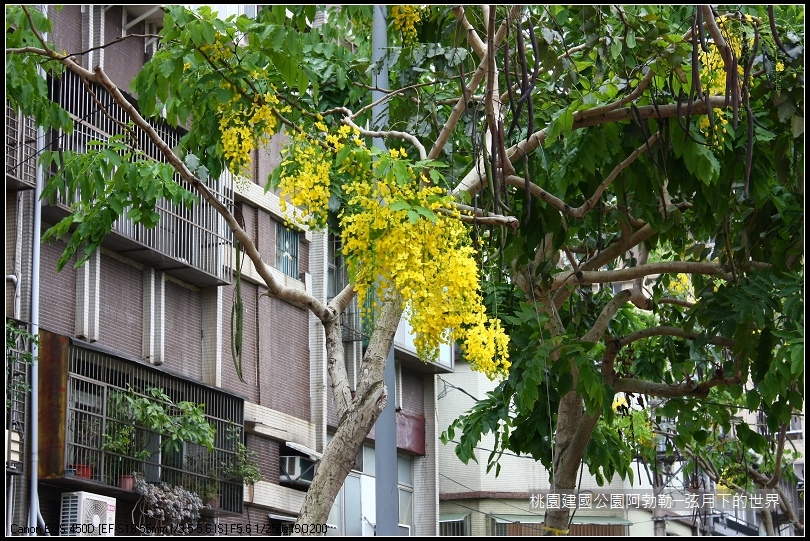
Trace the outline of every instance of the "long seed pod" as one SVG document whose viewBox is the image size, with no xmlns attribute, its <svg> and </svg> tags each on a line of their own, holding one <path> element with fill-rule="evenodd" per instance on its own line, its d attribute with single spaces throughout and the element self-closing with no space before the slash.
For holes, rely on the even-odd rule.
<svg viewBox="0 0 810 541">
<path fill-rule="evenodd" d="M 754 131 L 754 117 L 749 105 L 749 97 L 751 72 L 756 55 L 758 51 L 759 41 L 759 32 L 757 27 L 754 27 L 754 42 L 748 56 L 743 58 L 744 64 L 744 79 L 742 87 L 742 98 L 744 107 L 746 111 L 748 124 L 747 127 L 747 146 L 745 172 L 745 185 L 744 194 L 746 198 L 749 192 L 751 171 L 753 155 Z"/>
<path fill-rule="evenodd" d="M 774 5 L 768 5 L 768 11 L 771 34 L 777 47 L 787 56 L 788 54 L 778 34 L 775 22 Z"/>
</svg>

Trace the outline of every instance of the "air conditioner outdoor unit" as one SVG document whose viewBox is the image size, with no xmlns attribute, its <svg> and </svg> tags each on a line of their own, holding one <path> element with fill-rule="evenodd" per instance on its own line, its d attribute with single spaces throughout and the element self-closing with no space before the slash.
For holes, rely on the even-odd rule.
<svg viewBox="0 0 810 541">
<path fill-rule="evenodd" d="M 73 536 L 114 536 L 115 526 L 116 498 L 82 491 L 62 493 L 61 506 L 60 535 Z"/>
<path fill-rule="evenodd" d="M 305 457 L 299 456 L 280 456 L 280 483 L 305 486 L 309 486 L 313 480 L 316 468 L 316 462 Z"/>
</svg>

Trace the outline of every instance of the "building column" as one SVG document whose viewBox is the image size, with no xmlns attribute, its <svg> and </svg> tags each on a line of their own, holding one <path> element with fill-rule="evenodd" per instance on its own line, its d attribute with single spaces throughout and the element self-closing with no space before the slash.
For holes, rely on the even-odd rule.
<svg viewBox="0 0 810 541">
<path fill-rule="evenodd" d="M 76 271 L 76 296 L 75 337 L 92 342 L 99 340 L 99 301 L 100 279 L 100 250 L 95 250 L 88 261 Z"/>
<path fill-rule="evenodd" d="M 438 469 L 439 453 L 439 447 L 438 414 L 436 406 L 436 375 L 424 376 L 425 453 L 425 457 L 416 457 L 414 461 L 414 533 L 418 536 L 439 536 L 439 473 Z"/>
<path fill-rule="evenodd" d="M 143 319 L 143 359 L 155 365 L 162 365 L 164 360 L 165 306 L 165 274 L 152 268 L 145 268 L 143 272 L 144 288 L 143 286 L 144 297 L 143 308 L 144 312 Z"/>
<path fill-rule="evenodd" d="M 329 389 L 327 382 L 326 340 L 322 322 L 310 312 L 308 317 L 309 331 L 311 410 L 311 420 L 314 426 L 315 434 L 314 444 L 317 451 L 322 453 L 327 443 L 326 435 L 327 415 L 327 393 Z M 309 252 L 309 272 L 305 277 L 305 287 L 314 296 L 322 302 L 326 302 L 327 290 L 328 248 L 328 234 L 321 232 L 313 232 Z"/>
<path fill-rule="evenodd" d="M 222 387 L 222 377 L 223 319 L 224 309 L 223 302 L 224 296 L 223 287 L 211 287 L 202 290 L 201 297 L 203 308 L 203 314 L 202 327 L 203 331 L 202 354 L 202 378 L 204 383 L 218 387 Z"/>
</svg>

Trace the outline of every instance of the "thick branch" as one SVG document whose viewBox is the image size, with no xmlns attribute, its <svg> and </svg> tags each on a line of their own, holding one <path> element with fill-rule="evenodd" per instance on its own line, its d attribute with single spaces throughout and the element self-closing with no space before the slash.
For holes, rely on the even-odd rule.
<svg viewBox="0 0 810 541">
<path fill-rule="evenodd" d="M 659 118 L 663 119 L 678 116 L 678 104 L 671 104 L 667 105 L 650 105 L 636 108 L 638 116 L 630 106 L 590 116 L 575 117 L 572 129 L 576 129 L 615 122 L 627 121 L 635 119 Z M 532 134 L 526 139 L 506 151 L 512 163 L 532 152 L 543 144 L 545 140 L 547 127 Z M 453 190 L 454 194 L 464 191 L 475 193 L 480 190 L 482 179 L 475 166 L 459 183 Z M 702 101 L 693 103 L 691 114 L 696 115 L 706 114 L 707 109 L 707 102 Z M 714 96 L 707 99 L 712 108 L 726 108 L 724 96 Z"/>
<path fill-rule="evenodd" d="M 467 18 L 464 6 L 457 6 L 453 8 L 453 12 L 456 19 L 466 31 L 467 36 L 467 40 L 474 52 L 483 60 L 486 54 L 486 47 L 483 41 Z"/>
<path fill-rule="evenodd" d="M 656 336 L 669 336 L 693 340 L 697 340 L 705 337 L 698 332 L 688 332 L 681 328 L 672 326 L 657 326 L 644 329 L 628 334 L 619 340 L 619 344 L 623 347 L 631 344 L 636 341 Z M 708 340 L 708 343 L 719 346 L 726 347 L 733 347 L 735 343 L 733 339 L 719 336 Z"/>
<path fill-rule="evenodd" d="M 664 398 L 671 398 L 689 396 L 706 397 L 711 389 L 717 386 L 724 385 L 734 385 L 739 384 L 739 378 L 714 378 L 698 383 L 692 381 L 688 381 L 673 385 L 642 380 L 634 378 L 623 378 L 619 377 L 614 379 L 611 383 L 616 392 L 624 392 L 638 394 L 644 394 Z"/>
<path fill-rule="evenodd" d="M 553 285 L 555 289 L 563 286 L 576 284 L 583 285 L 629 281 L 641 277 L 669 273 L 678 273 L 712 275 L 718 275 L 730 280 L 730 277 L 723 266 L 716 263 L 702 262 L 671 261 L 673 262 L 661 262 L 614 270 L 607 270 L 591 271 L 583 270 L 576 272 L 555 274 Z"/>
<path fill-rule="evenodd" d="M 628 290 L 624 290 L 616 294 L 603 308 L 600 314 L 587 333 L 583 336 L 582 341 L 595 342 L 599 341 L 606 330 L 608 325 L 620 307 L 630 299 L 632 293 Z"/>
<path fill-rule="evenodd" d="M 352 396 L 344 356 L 344 351 L 339 312 L 336 312 L 334 318 L 323 323 L 325 332 L 327 359 L 327 369 L 336 403 L 337 417 L 341 419 L 348 414 L 352 406 Z"/>
<path fill-rule="evenodd" d="M 512 216 L 503 215 L 490 213 L 482 209 L 468 206 L 457 202 L 454 207 L 461 212 L 459 219 L 467 223 L 497 225 L 503 225 L 509 227 L 514 230 L 519 227 L 519 220 Z M 445 214 L 451 214 L 451 210 L 440 208 L 439 211 Z"/>
<path fill-rule="evenodd" d="M 428 159 L 436 159 L 443 151 L 445 145 L 449 139 L 467 105 L 466 101 L 462 99 L 457 102 L 447 119 L 444 127 L 437 137 L 437 138 L 428 154 Z M 466 88 L 465 95 L 472 95 L 480 84 L 486 70 L 487 63 L 486 58 L 482 59 L 471 78 L 470 83 Z M 507 25 L 505 21 L 500 27 L 493 40 L 494 48 L 498 48 L 505 38 L 507 33 Z M 507 21 L 513 18 L 518 14 L 521 6 L 513 6 Z M 452 194 L 455 195 L 457 191 Z"/>
<path fill-rule="evenodd" d="M 358 399 L 362 399 L 375 385 L 384 381 L 383 372 L 388 354 L 393 344 L 394 335 L 403 312 L 402 299 L 397 293 L 390 291 L 391 298 L 383 300 L 382 307 L 378 316 L 374 318 L 374 327 L 361 367 L 361 372 L 358 379 L 357 394 Z"/>
</svg>

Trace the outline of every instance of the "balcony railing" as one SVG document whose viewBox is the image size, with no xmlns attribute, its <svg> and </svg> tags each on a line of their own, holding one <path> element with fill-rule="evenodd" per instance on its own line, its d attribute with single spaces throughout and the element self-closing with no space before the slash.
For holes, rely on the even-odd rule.
<svg viewBox="0 0 810 541">
<path fill-rule="evenodd" d="M 123 216 L 113 225 L 113 233 L 104 240 L 105 246 L 128 257 L 196 285 L 205 286 L 230 283 L 232 279 L 232 234 L 224 220 L 209 203 L 201 201 L 190 208 L 174 205 L 165 200 L 159 200 L 156 210 L 160 217 L 157 227 L 150 229 Z M 51 80 L 51 98 L 65 108 L 73 118 L 75 127 L 73 133 L 54 133 L 49 148 L 85 153 L 91 141 L 106 141 L 116 135 L 126 134 L 136 147 L 155 160 L 165 162 L 163 154 L 143 130 L 136 127 L 131 129 L 126 111 L 116 103 L 104 89 L 96 85 L 92 89 L 95 96 L 88 91 L 79 77 L 67 71 L 61 78 Z M 221 202 L 230 208 L 233 204 L 233 177 L 227 172 L 218 179 L 209 179 L 207 186 Z M 164 124 L 153 123 L 153 127 L 169 147 L 177 146 L 183 133 Z M 60 200 L 56 206 L 43 209 L 43 215 L 47 221 L 55 221 L 67 215 L 69 201 Z M 187 189 L 192 187 L 177 174 L 174 181 Z"/>
<path fill-rule="evenodd" d="M 6 189 L 30 189 L 35 187 L 36 181 L 36 129 L 32 120 L 15 111 L 7 102 L 6 123 Z"/>
<path fill-rule="evenodd" d="M 244 403 L 242 399 L 213 388 L 197 384 L 142 364 L 123 360 L 103 352 L 71 344 L 66 348 L 51 345 L 44 346 L 49 355 L 43 354 L 45 373 L 42 389 L 66 388 L 66 398 L 62 412 L 53 412 L 41 424 L 41 459 L 40 478 L 86 483 L 91 491 L 105 492 L 107 486 L 130 491 L 136 478 L 140 478 L 149 483 L 163 483 L 180 486 L 203 497 L 207 493 L 215 493 L 218 497 L 216 513 L 242 513 L 243 487 L 242 480 L 227 478 L 227 467 L 235 462 L 237 447 L 243 436 Z M 151 388 L 159 388 L 176 404 L 184 400 L 204 405 L 205 418 L 216 430 L 214 448 L 210 452 L 206 447 L 185 441 L 177 451 L 163 444 L 165 435 L 135 422 L 121 413 L 121 398 L 125 396 L 145 397 L 166 408 L 172 407 L 145 393 Z M 40 396 L 51 409 L 60 409 L 58 397 L 45 398 L 41 391 Z M 123 436 L 126 440 L 123 446 L 114 446 L 114 440 Z"/>
<path fill-rule="evenodd" d="M 30 326 L 22 321 L 6 319 L 6 468 L 7 473 L 16 474 L 24 474 L 26 433 L 26 416 L 30 385 L 30 370 L 33 360 L 32 355 L 32 338 L 30 334 Z"/>
</svg>

